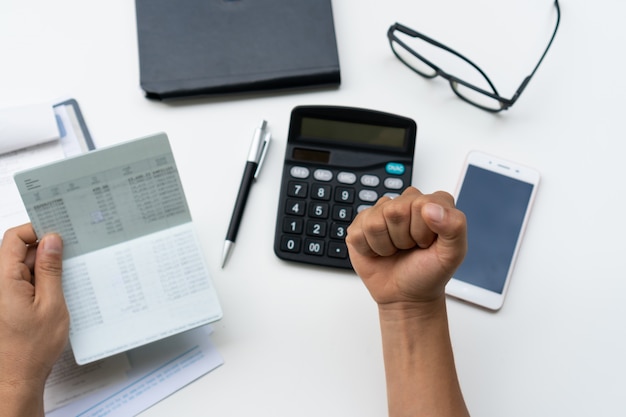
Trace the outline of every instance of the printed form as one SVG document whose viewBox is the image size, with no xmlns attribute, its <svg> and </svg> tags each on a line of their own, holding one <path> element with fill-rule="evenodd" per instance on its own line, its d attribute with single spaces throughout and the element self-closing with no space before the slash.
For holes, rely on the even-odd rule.
<svg viewBox="0 0 626 417">
<path fill-rule="evenodd" d="M 211 342 L 209 337 L 212 331 L 211 326 L 203 326 L 191 331 L 83 366 L 77 366 L 74 362 L 70 351 L 64 353 L 65 358 L 56 363 L 46 385 L 44 400 L 46 417 L 66 417 L 70 416 L 83 417 L 130 416 L 136 415 L 223 364 L 223 360 Z"/>
</svg>

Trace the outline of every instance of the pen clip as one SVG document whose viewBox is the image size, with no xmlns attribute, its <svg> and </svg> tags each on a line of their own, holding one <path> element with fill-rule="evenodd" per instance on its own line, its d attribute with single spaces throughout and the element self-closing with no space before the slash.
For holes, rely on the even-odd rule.
<svg viewBox="0 0 626 417">
<path fill-rule="evenodd" d="M 262 147 L 260 156 L 256 171 L 255 170 L 254 179 L 256 180 L 258 177 L 266 156 L 269 147 L 269 143 L 271 139 L 271 135 L 270 132 L 266 132 L 263 134 L 262 143 Z"/>
</svg>

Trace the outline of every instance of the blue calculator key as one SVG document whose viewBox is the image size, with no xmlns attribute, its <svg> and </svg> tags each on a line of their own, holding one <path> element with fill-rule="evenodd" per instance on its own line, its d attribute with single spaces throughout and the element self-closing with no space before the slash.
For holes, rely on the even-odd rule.
<svg viewBox="0 0 626 417">
<path fill-rule="evenodd" d="M 395 162 L 390 162 L 386 164 L 385 170 L 388 174 L 393 175 L 403 175 L 405 172 L 405 168 L 404 164 Z"/>
</svg>

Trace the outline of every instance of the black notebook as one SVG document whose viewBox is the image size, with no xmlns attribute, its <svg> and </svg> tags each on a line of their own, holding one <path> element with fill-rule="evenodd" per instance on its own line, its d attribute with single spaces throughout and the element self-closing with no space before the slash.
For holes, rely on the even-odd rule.
<svg viewBox="0 0 626 417">
<path fill-rule="evenodd" d="M 214 94 L 325 85 L 339 85 L 340 71 L 331 4 L 330 0 L 136 0 L 136 10 L 141 86 L 149 98 L 163 99 Z"/>
</svg>

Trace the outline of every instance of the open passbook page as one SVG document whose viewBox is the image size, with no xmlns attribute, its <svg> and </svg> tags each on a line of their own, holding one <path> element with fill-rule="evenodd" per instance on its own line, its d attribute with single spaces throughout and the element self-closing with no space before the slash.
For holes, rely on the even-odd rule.
<svg viewBox="0 0 626 417">
<path fill-rule="evenodd" d="M 161 133 L 15 174 L 15 180 L 30 219 L 38 236 L 51 232 L 59 233 L 64 241 L 63 289 L 70 314 L 70 340 L 77 363 L 84 364 L 125 351 L 221 319 L 222 311 L 201 248 L 195 233 L 190 213 L 167 136 Z"/>
</svg>

